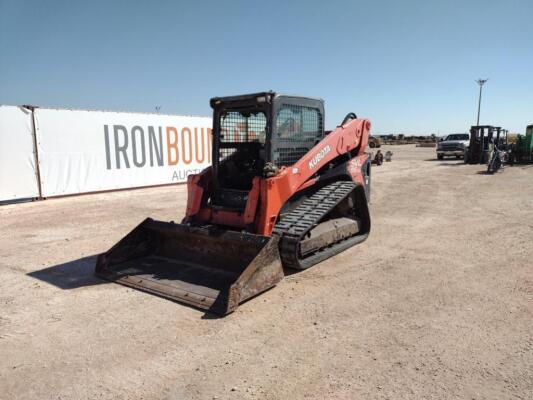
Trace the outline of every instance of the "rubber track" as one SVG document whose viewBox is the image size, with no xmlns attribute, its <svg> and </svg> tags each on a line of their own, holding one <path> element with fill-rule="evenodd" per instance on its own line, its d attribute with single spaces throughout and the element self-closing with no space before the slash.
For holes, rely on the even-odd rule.
<svg viewBox="0 0 533 400">
<path fill-rule="evenodd" d="M 297 269 L 304 269 L 353 245 L 351 243 L 347 246 L 337 249 L 338 244 L 334 244 L 330 249 L 329 253 L 320 258 L 309 256 L 304 259 L 299 259 L 299 245 L 304 236 L 354 190 L 356 186 L 354 182 L 340 181 L 326 186 L 318 191 L 289 213 L 284 215 L 276 225 L 274 229 L 274 233 L 280 235 L 280 253 L 283 264 L 286 267 Z"/>
</svg>

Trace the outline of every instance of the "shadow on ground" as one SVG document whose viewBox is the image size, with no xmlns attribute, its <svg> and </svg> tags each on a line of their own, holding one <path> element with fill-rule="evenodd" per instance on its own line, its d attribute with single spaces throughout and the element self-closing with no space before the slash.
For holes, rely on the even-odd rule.
<svg viewBox="0 0 533 400">
<path fill-rule="evenodd" d="M 94 269 L 96 261 L 97 255 L 93 255 L 49 267 L 26 274 L 35 279 L 45 282 L 63 290 L 70 290 L 82 287 L 91 286 L 102 284 L 118 284 L 97 277 L 94 273 Z M 177 307 L 184 306 L 202 312 L 202 319 L 218 319 L 224 317 L 204 309 L 172 299 L 152 293 L 143 293 L 148 296 L 156 296 L 175 303 Z"/>
<path fill-rule="evenodd" d="M 64 290 L 73 289 L 86 286 L 101 284 L 109 282 L 99 278 L 94 275 L 94 268 L 97 256 L 93 255 L 42 269 L 40 270 L 28 273 L 27 275 L 33 278 L 46 282 Z"/>
<path fill-rule="evenodd" d="M 510 165 L 512 164 L 506 164 L 506 167 L 509 167 L 519 169 L 528 169 L 533 168 L 533 164 L 516 164 Z"/>
<path fill-rule="evenodd" d="M 56 265 L 32 272 L 26 275 L 42 281 L 64 290 L 69 290 L 89 286 L 111 283 L 113 283 L 95 276 L 94 271 L 97 255 L 93 255 Z M 176 303 L 176 306 L 184 306 L 202 312 L 201 319 L 218 319 L 226 317 L 201 308 L 153 293 L 145 293 L 145 295 L 152 296 L 156 296 L 172 302 Z M 303 271 L 285 268 L 284 271 L 285 276 L 301 273 Z M 255 301 L 256 297 L 260 296 L 265 292 L 261 292 L 249 299 L 245 300 L 242 304 L 251 301 Z M 267 291 L 274 289 L 270 288 Z"/>
<path fill-rule="evenodd" d="M 459 162 L 451 162 L 445 163 L 447 162 L 442 162 L 438 165 L 441 166 L 446 166 L 451 167 L 464 166 L 465 164 L 465 163 L 461 161 Z"/>
<path fill-rule="evenodd" d="M 431 159 L 426 159 L 423 161 L 432 162 L 439 162 L 439 166 L 451 166 L 455 167 L 458 166 L 465 165 L 464 161 L 460 160 L 450 160 L 447 162 L 443 160 L 439 160 L 435 158 Z"/>
</svg>

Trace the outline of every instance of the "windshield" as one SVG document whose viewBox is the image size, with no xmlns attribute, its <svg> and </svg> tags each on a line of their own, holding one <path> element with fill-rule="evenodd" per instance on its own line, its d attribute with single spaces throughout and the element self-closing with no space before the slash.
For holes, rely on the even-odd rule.
<svg viewBox="0 0 533 400">
<path fill-rule="evenodd" d="M 456 141 L 469 140 L 469 135 L 467 134 L 450 134 L 452 135 L 448 135 L 445 139 L 445 141 Z"/>
</svg>

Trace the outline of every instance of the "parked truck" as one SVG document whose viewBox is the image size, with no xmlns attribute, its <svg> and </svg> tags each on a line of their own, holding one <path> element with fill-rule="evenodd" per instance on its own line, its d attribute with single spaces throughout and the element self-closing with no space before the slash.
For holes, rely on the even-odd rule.
<svg viewBox="0 0 533 400">
<path fill-rule="evenodd" d="M 458 158 L 464 158 L 465 150 L 468 146 L 470 137 L 468 133 L 454 133 L 456 134 L 451 134 L 445 137 L 442 141 L 438 142 L 436 151 L 437 153 L 437 157 L 439 160 L 443 160 L 445 156 L 450 156 Z"/>
</svg>

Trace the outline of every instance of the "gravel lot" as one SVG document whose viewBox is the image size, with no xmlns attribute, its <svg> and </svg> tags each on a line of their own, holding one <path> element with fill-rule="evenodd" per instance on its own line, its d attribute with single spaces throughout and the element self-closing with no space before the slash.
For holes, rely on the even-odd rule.
<svg viewBox="0 0 533 400">
<path fill-rule="evenodd" d="M 54 199 L 41 202 L 0 206 L 0 399 L 441 399 L 533 399 L 533 166 L 512 166 L 493 176 L 480 174 L 484 166 L 465 165 L 459 160 L 436 161 L 434 148 L 394 146 L 393 162 L 373 169 L 371 212 L 373 228 L 369 240 L 308 270 L 288 276 L 277 287 L 242 305 L 236 312 L 221 320 L 191 308 L 93 277 L 94 254 L 105 251 L 148 215 L 158 219 L 179 221 L 184 213 L 186 194 L 185 185 Z"/>
</svg>

